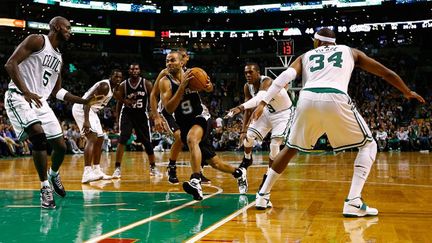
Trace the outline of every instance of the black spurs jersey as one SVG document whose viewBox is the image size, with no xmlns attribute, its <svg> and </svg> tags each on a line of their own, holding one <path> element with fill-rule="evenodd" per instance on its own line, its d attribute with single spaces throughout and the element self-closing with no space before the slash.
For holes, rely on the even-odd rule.
<svg viewBox="0 0 432 243">
<path fill-rule="evenodd" d="M 190 91 L 187 87 L 181 101 L 179 105 L 174 112 L 175 118 L 178 125 L 182 126 L 196 118 L 196 117 L 201 116 L 207 119 L 208 112 L 206 107 L 202 105 L 202 102 L 199 93 L 196 91 Z M 166 76 L 170 80 L 172 92 L 173 96 L 177 91 L 180 85 L 176 83 L 170 75 Z"/>
<path fill-rule="evenodd" d="M 125 91 L 125 97 L 135 102 L 130 107 L 126 106 L 123 103 L 122 110 L 123 111 L 128 112 L 132 112 L 135 114 L 146 114 L 146 113 L 148 109 L 148 98 L 149 94 L 146 87 L 144 78 L 140 77 L 139 81 L 138 82 L 135 86 L 132 86 L 129 79 L 126 80 Z"/>
</svg>

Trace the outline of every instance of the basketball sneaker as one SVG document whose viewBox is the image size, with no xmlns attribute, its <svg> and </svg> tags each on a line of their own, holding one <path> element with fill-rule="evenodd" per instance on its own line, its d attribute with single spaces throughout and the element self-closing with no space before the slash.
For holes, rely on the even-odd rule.
<svg viewBox="0 0 432 243">
<path fill-rule="evenodd" d="M 193 178 L 189 181 L 183 182 L 183 188 L 187 193 L 192 195 L 194 200 L 201 200 L 203 199 L 203 195 L 202 188 L 200 182 L 200 180 L 195 178 Z"/>
<path fill-rule="evenodd" d="M 246 159 L 244 156 L 242 160 L 242 161 L 239 167 L 244 168 L 246 168 L 247 169 L 251 164 L 252 166 L 253 160 L 252 156 L 251 159 Z"/>
<path fill-rule="evenodd" d="M 179 185 L 179 181 L 177 177 L 176 170 L 176 165 L 168 165 L 166 174 L 167 174 L 168 179 L 169 183 L 177 185 L 178 183 Z"/>
<path fill-rule="evenodd" d="M 82 177 L 82 181 L 81 181 L 83 184 L 88 183 L 94 181 L 100 180 L 102 177 L 102 176 L 95 173 L 95 170 L 91 169 L 84 169 L 83 175 Z"/>
<path fill-rule="evenodd" d="M 113 179 L 117 179 L 121 178 L 121 169 L 120 167 L 116 167 L 114 172 L 113 173 L 112 177 Z"/>
<path fill-rule="evenodd" d="M 163 175 L 158 169 L 155 165 L 151 166 L 150 167 L 150 174 L 151 178 L 152 176 L 157 177 L 163 177 Z"/>
<path fill-rule="evenodd" d="M 263 194 L 257 193 L 256 196 L 256 209 L 260 210 L 264 210 L 272 207 L 272 204 L 270 200 L 270 193 Z"/>
<path fill-rule="evenodd" d="M 53 193 L 51 187 L 47 186 L 43 186 L 40 191 L 40 195 L 41 207 L 44 208 L 48 209 L 52 209 L 56 208 L 55 202 L 54 200 Z"/>
<path fill-rule="evenodd" d="M 50 184 L 54 190 L 54 192 L 58 195 L 62 197 L 64 197 L 66 196 L 66 192 L 62 183 L 61 180 L 59 173 L 56 174 L 58 175 L 52 175 L 48 172 L 47 171 L 48 180 Z"/>
<path fill-rule="evenodd" d="M 211 180 L 205 177 L 201 171 L 200 176 L 201 180 L 201 184 L 211 184 Z"/>
<path fill-rule="evenodd" d="M 237 178 L 237 180 L 239 191 L 240 194 L 244 194 L 247 193 L 248 189 L 247 174 L 247 170 L 245 168 L 241 167 L 239 168 L 238 168 L 242 173 L 240 177 Z"/>
<path fill-rule="evenodd" d="M 100 177 L 100 179 L 105 180 L 110 180 L 114 177 L 105 174 L 100 168 L 98 169 L 94 169 L 93 172 L 96 176 Z"/>
<path fill-rule="evenodd" d="M 357 198 L 349 199 L 345 199 L 343 211 L 343 216 L 348 217 L 359 217 L 370 216 L 374 216 L 378 215 L 378 211 L 376 208 L 372 208 L 366 205 L 361 197 L 355 197 Z"/>
</svg>

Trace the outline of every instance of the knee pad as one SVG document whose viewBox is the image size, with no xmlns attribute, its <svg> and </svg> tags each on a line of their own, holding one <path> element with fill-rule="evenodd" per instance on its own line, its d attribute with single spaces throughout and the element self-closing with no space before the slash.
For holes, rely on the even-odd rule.
<svg viewBox="0 0 432 243">
<path fill-rule="evenodd" d="M 274 138 L 271 140 L 270 147 L 270 151 L 269 158 L 272 160 L 274 160 L 279 152 L 280 152 L 280 146 L 282 143 L 283 138 Z"/>
<path fill-rule="evenodd" d="M 36 151 L 46 151 L 47 149 L 47 141 L 48 143 L 45 133 L 41 133 L 34 135 L 30 137 L 29 138 L 32 144 L 32 149 Z"/>
<path fill-rule="evenodd" d="M 246 137 L 243 141 L 244 148 L 245 147 L 253 147 L 254 143 L 255 138 L 256 140 L 256 135 L 252 132 L 248 131 L 246 135 Z"/>
<path fill-rule="evenodd" d="M 375 160 L 377 151 L 377 145 L 375 141 L 374 140 L 370 142 L 369 142 L 362 147 L 360 149 L 355 160 L 354 165 L 354 173 L 361 178 L 365 179 L 366 180 L 373 164 Z"/>
</svg>

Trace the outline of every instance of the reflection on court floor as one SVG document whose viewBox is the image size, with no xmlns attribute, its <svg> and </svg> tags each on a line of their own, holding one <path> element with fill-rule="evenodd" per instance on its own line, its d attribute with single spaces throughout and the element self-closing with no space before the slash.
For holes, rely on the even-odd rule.
<svg viewBox="0 0 432 243">
<path fill-rule="evenodd" d="M 186 240 L 203 231 L 210 226 L 245 207 L 254 200 L 254 195 L 220 194 L 221 190 L 206 197 L 202 202 L 191 201 L 190 195 L 184 193 L 130 192 L 109 192 L 93 189 L 89 187 L 79 191 L 69 191 L 65 199 L 56 198 L 57 209 L 53 210 L 40 209 L 39 192 L 32 190 L 0 190 L 0 229 L 1 235 L 0 242 L 81 242 L 89 240 L 114 239 L 129 239 L 125 241 L 180 242 Z"/>
</svg>

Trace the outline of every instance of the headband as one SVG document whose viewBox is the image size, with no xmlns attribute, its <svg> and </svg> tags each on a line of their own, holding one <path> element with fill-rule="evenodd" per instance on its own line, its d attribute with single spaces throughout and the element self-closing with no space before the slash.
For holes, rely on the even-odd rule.
<svg viewBox="0 0 432 243">
<path fill-rule="evenodd" d="M 314 34 L 314 39 L 321 40 L 319 41 L 334 43 L 336 42 L 336 38 L 333 38 L 322 36 L 317 33 Z"/>
</svg>

